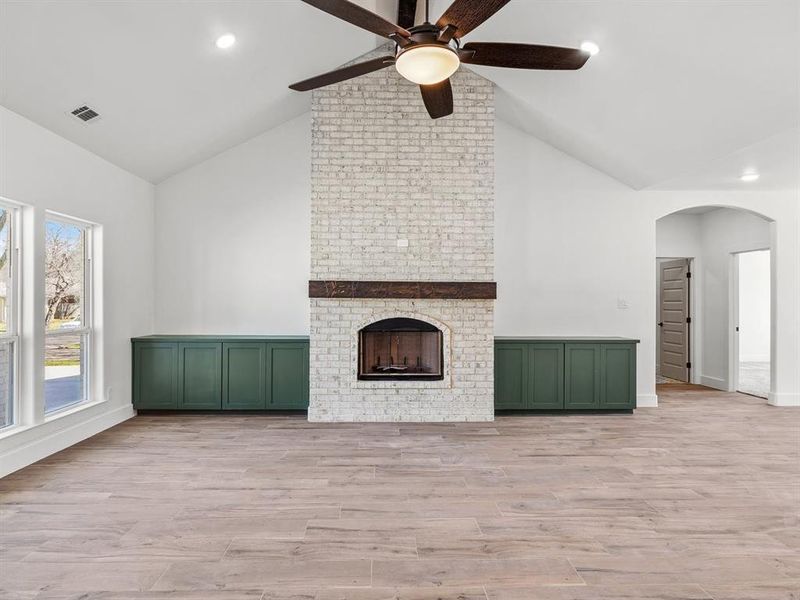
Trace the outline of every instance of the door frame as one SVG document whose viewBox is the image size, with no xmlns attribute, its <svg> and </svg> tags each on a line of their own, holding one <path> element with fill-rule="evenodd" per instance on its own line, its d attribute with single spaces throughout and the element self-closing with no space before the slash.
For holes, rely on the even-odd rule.
<svg viewBox="0 0 800 600">
<path fill-rule="evenodd" d="M 771 247 L 764 247 L 733 252 L 730 256 L 729 269 L 729 303 L 730 309 L 728 313 L 729 318 L 728 329 L 730 336 L 728 346 L 728 381 L 727 392 L 738 392 L 739 385 L 740 343 L 738 327 L 740 314 L 739 297 L 739 259 L 742 254 L 765 251 L 769 252 L 770 264 L 770 386 L 772 389 L 773 364 L 774 358 L 772 345 L 774 309 L 774 300 L 773 296 L 775 288 L 773 279 L 774 275 L 773 262 L 774 258 Z"/>
<path fill-rule="evenodd" d="M 703 289 L 697 283 L 699 272 L 697 267 L 699 260 L 694 257 L 680 256 L 656 256 L 657 277 L 656 300 L 656 373 L 660 373 L 661 347 L 661 328 L 657 325 L 661 320 L 661 303 L 660 290 L 661 286 L 659 265 L 661 261 L 672 260 L 687 260 L 690 275 L 687 290 L 687 301 L 690 323 L 688 323 L 687 347 L 687 361 L 692 365 L 689 369 L 688 383 L 700 384 L 701 362 L 700 317 L 701 311 L 697 310 L 701 303 L 701 299 L 695 293 L 696 289 Z"/>
</svg>

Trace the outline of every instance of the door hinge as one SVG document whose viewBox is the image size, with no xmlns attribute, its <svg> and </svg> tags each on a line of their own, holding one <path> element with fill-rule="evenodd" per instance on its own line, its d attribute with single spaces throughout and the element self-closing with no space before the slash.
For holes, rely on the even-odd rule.
<svg viewBox="0 0 800 600">
<path fill-rule="evenodd" d="M 686 276 L 687 278 L 691 278 L 692 276 L 691 272 L 687 271 Z"/>
<path fill-rule="evenodd" d="M 686 368 L 689 369 L 691 369 L 691 362 L 687 362 L 686 364 Z"/>
<path fill-rule="evenodd" d="M 686 323 L 689 324 L 692 322 L 691 319 L 691 317 L 687 317 L 686 319 Z"/>
</svg>

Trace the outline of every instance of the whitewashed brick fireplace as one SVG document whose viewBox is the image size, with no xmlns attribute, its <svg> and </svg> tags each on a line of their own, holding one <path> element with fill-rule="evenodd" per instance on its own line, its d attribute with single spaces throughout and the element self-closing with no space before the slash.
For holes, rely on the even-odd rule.
<svg viewBox="0 0 800 600">
<path fill-rule="evenodd" d="M 313 92 L 312 168 L 311 279 L 328 293 L 312 293 L 311 303 L 310 396 L 309 419 L 313 421 L 485 421 L 493 420 L 493 298 L 461 289 L 493 287 L 494 148 L 494 103 L 492 83 L 463 68 L 454 77 L 455 114 L 435 121 L 425 111 L 418 88 L 391 68 Z M 443 378 L 435 381 L 360 381 L 357 376 L 359 330 L 373 322 L 392 317 L 408 317 L 436 325 L 443 333 Z M 361 282 L 404 282 L 405 297 L 385 297 L 373 286 L 368 298 L 346 292 Z"/>
</svg>

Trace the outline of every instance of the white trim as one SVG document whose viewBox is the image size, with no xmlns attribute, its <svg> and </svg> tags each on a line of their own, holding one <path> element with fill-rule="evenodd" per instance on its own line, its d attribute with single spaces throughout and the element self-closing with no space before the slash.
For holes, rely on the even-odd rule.
<svg viewBox="0 0 800 600">
<path fill-rule="evenodd" d="M 86 335 L 91 333 L 90 328 L 77 328 L 75 329 L 66 329 L 50 330 L 46 332 L 46 336 L 49 338 L 65 336 L 78 335 Z"/>
<path fill-rule="evenodd" d="M 93 227 L 98 224 L 93 222 L 50 210 L 44 210 L 44 216 L 45 222 L 51 218 L 54 220 L 78 227 L 85 230 Z"/>
<path fill-rule="evenodd" d="M 739 316 L 739 253 L 732 253 L 729 262 L 729 282 L 728 299 L 729 303 L 728 320 L 728 376 L 725 389 L 730 392 L 738 391 L 739 385 L 739 335 L 737 331 Z"/>
<path fill-rule="evenodd" d="M 0 478 L 76 444 L 136 415 L 131 405 L 122 406 L 48 435 L 33 440 L 26 444 L 15 448 L 0 456 Z M 85 410 L 96 406 L 101 403 L 88 405 L 84 403 L 78 409 Z M 16 433 L 32 430 L 39 426 L 20 428 Z M 65 416 L 73 413 L 63 413 L 58 416 Z"/>
<path fill-rule="evenodd" d="M 800 407 L 800 394 L 796 393 L 779 393 L 769 392 L 767 401 L 768 405 L 779 407 Z"/>
<path fill-rule="evenodd" d="M 705 375 L 700 376 L 700 384 L 709 387 L 723 391 L 728 391 L 726 383 L 724 379 Z"/>
<path fill-rule="evenodd" d="M 638 394 L 636 400 L 636 408 L 653 408 L 658 407 L 658 396 L 655 394 Z"/>
<path fill-rule="evenodd" d="M 22 214 L 21 207 L 16 203 L 0 198 L 0 208 L 4 209 L 8 214 L 7 224 L 8 228 L 7 245 L 8 253 L 8 284 L 6 302 L 6 331 L 0 334 L 0 342 L 8 343 L 11 354 L 11 379 L 9 391 L 11 397 L 7 409 L 10 413 L 10 422 L 6 425 L 0 427 L 3 432 L 16 429 L 20 422 L 21 407 L 19 388 L 20 324 L 21 318 L 21 301 L 20 236 Z"/>
</svg>

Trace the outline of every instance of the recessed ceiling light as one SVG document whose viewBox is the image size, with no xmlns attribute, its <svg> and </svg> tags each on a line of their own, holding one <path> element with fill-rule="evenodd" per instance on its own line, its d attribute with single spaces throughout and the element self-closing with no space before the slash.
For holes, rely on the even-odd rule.
<svg viewBox="0 0 800 600">
<path fill-rule="evenodd" d="M 595 43 L 591 41 L 583 41 L 580 47 L 582 51 L 588 52 L 592 56 L 596 55 L 600 50 L 599 46 Z"/>
<path fill-rule="evenodd" d="M 216 42 L 216 46 L 221 49 L 227 49 L 233 46 L 236 42 L 236 38 L 232 33 L 227 33 L 217 38 Z"/>
<path fill-rule="evenodd" d="M 758 172 L 752 171 L 748 171 L 740 174 L 740 180 L 743 182 L 754 182 L 758 180 L 760 176 Z"/>
</svg>

